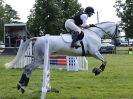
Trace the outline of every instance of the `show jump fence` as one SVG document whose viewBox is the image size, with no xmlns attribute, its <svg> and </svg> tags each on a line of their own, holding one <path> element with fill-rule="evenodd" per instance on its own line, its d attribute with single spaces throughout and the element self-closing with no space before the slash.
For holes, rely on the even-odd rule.
<svg viewBox="0 0 133 99">
<path fill-rule="evenodd" d="M 72 56 L 60 55 L 50 55 L 49 61 L 50 61 L 51 68 L 54 69 L 52 68 L 57 69 L 67 69 L 67 71 L 73 71 L 84 70 L 88 70 L 88 62 L 86 58 L 84 57 L 79 56 L 79 57 Z M 33 59 L 33 54 L 32 49 L 33 45 L 32 47 L 32 42 L 30 42 L 29 46 L 25 54 L 25 57 L 18 62 L 13 68 L 24 68 L 25 65 L 30 64 Z M 24 42 L 23 41 L 22 39 L 20 45 Z M 43 66 L 40 66 L 41 69 Z"/>
</svg>

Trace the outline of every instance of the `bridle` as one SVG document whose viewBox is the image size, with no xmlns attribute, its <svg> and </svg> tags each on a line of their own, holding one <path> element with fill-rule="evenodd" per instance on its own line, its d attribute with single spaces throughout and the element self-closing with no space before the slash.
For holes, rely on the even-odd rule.
<svg viewBox="0 0 133 99">
<path fill-rule="evenodd" d="M 111 35 L 106 32 L 103 28 L 97 26 L 93 26 L 97 28 L 98 28 L 104 32 L 105 34 L 110 35 L 108 36 L 112 38 L 110 39 L 114 39 L 118 38 L 117 31 L 118 33 L 118 25 L 116 23 L 116 27 L 114 33 L 113 34 L 115 35 Z M 90 30 L 96 33 L 96 31 L 89 29 Z"/>
</svg>

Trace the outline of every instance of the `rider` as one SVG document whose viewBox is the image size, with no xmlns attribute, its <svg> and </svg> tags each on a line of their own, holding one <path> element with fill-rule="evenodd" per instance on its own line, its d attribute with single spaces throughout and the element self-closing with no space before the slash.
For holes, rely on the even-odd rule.
<svg viewBox="0 0 133 99">
<path fill-rule="evenodd" d="M 72 40 L 71 46 L 72 48 L 75 47 L 77 48 L 81 46 L 77 45 L 77 43 L 76 43 L 78 39 L 79 34 L 83 34 L 82 30 L 80 29 L 84 28 L 88 28 L 93 25 L 87 25 L 87 21 L 88 17 L 90 17 L 95 13 L 93 7 L 89 7 L 91 6 L 87 7 L 86 7 L 85 11 L 76 15 L 72 16 L 71 18 L 66 20 L 65 25 L 66 30 L 69 32 L 71 32 L 72 37 L 73 41 Z"/>
</svg>

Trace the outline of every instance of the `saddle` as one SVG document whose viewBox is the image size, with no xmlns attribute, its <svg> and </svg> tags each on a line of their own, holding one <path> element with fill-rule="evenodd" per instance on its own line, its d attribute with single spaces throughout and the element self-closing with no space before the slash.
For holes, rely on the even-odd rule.
<svg viewBox="0 0 133 99">
<path fill-rule="evenodd" d="M 72 37 L 71 34 L 60 34 L 60 35 L 64 41 L 64 42 L 69 43 L 73 42 L 72 41 Z"/>
<path fill-rule="evenodd" d="M 69 43 L 73 42 L 72 41 L 72 37 L 71 34 L 60 34 L 64 42 Z M 81 45 L 82 51 L 82 56 L 85 56 L 84 44 L 83 43 L 81 40 L 78 40 L 77 43 L 79 45 Z"/>
<path fill-rule="evenodd" d="M 60 35 L 64 41 L 64 42 L 69 43 L 73 42 L 72 41 L 72 35 L 70 34 L 60 34 Z M 83 39 L 84 35 L 79 36 L 81 35 L 78 36 L 81 37 L 77 39 L 80 39 L 76 42 L 78 43 Z"/>
</svg>

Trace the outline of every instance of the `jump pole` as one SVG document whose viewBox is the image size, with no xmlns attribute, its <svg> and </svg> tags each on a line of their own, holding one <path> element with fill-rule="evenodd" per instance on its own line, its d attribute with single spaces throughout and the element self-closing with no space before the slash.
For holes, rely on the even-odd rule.
<svg viewBox="0 0 133 99">
<path fill-rule="evenodd" d="M 44 58 L 43 72 L 43 77 L 42 88 L 41 99 L 45 99 L 47 91 L 47 87 L 49 86 L 47 86 L 50 80 L 50 76 L 49 78 L 50 74 L 50 70 L 49 57 L 49 34 L 47 34 L 46 37 L 45 47 Z"/>
</svg>

